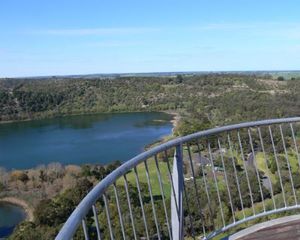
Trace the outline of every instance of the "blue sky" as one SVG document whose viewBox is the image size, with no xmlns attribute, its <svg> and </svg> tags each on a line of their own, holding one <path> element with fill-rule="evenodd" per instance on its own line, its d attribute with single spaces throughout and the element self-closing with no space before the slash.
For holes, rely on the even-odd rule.
<svg viewBox="0 0 300 240">
<path fill-rule="evenodd" d="M 0 5 L 0 77 L 81 74 L 134 72 L 197 71 L 264 70 L 300 70 L 300 0 L 177 0 L 85 0 L 53 0 L 49 1 L 33 0 L 1 0 Z"/>
</svg>

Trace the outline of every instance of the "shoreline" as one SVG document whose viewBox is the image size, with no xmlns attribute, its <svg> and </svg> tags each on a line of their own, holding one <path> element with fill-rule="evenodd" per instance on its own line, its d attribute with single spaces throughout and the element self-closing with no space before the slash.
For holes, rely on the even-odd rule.
<svg viewBox="0 0 300 240">
<path fill-rule="evenodd" d="M 63 116 L 58 117 L 56 118 L 61 118 L 71 116 L 84 116 L 102 114 L 111 114 L 142 113 L 162 113 L 170 115 L 170 119 L 165 122 L 168 122 L 172 124 L 171 132 L 166 135 L 164 135 L 157 139 L 153 142 L 146 145 L 142 147 L 142 151 L 145 151 L 145 149 L 149 149 L 149 147 L 156 145 L 156 144 L 165 142 L 175 137 L 174 133 L 175 133 L 176 128 L 181 118 L 180 114 L 177 111 L 173 110 L 163 110 L 159 111 L 145 111 L 139 112 L 141 111 L 127 112 L 107 112 L 97 113 L 73 115 Z M 0 121 L 0 126 L 1 124 L 12 123 L 25 122 L 38 121 L 42 119 L 24 119 L 26 120 L 22 120 Z M 23 168 L 7 169 L 7 171 L 18 170 L 24 171 L 34 169 L 39 165 L 28 168 Z M 66 164 L 69 165 L 73 165 L 80 166 L 83 164 Z M 53 118 L 45 118 L 48 119 L 55 119 Z M 86 164 L 91 164 L 89 163 L 83 163 Z M 1 197 L 0 200 L 1 202 Z"/>
<path fill-rule="evenodd" d="M 0 198 L 0 203 L 4 203 L 11 204 L 21 207 L 24 211 L 26 215 L 25 221 L 33 221 L 34 219 L 34 213 L 33 215 L 34 210 L 26 201 L 17 197 L 16 197 L 10 196 L 12 197 L 6 197 Z M 172 115 L 172 117 L 169 122 L 172 124 L 172 128 L 170 134 L 166 135 L 162 139 L 158 139 L 157 142 L 153 143 L 148 146 L 144 146 L 144 150 L 147 150 L 150 146 L 150 149 L 154 145 L 159 143 L 160 144 L 166 141 L 170 138 L 175 137 L 174 134 L 176 128 L 181 118 L 178 112 L 172 111 L 158 111 L 160 112 Z M 77 165 L 75 166 L 79 166 L 81 165 Z"/>
<path fill-rule="evenodd" d="M 166 110 L 164 111 L 160 111 L 158 112 L 168 114 L 174 116 L 167 122 L 170 122 L 172 125 L 171 133 L 163 136 L 155 141 L 151 143 L 146 145 L 143 147 L 143 151 L 146 151 L 154 147 L 159 144 L 161 144 L 168 141 L 173 138 L 176 137 L 174 134 L 179 122 L 181 118 L 180 114 L 178 112 L 170 110 Z"/>
<path fill-rule="evenodd" d="M 21 199 L 14 197 L 3 197 L 5 198 L 0 198 L 0 202 L 2 203 L 6 203 L 14 205 L 21 207 L 24 211 L 26 215 L 26 219 L 24 219 L 28 221 L 32 221 L 34 220 L 33 209 L 29 206 L 27 202 Z"/>
<path fill-rule="evenodd" d="M 165 111 L 161 111 L 161 112 L 172 115 L 173 117 L 173 119 L 169 122 L 171 122 L 173 126 L 172 131 L 172 136 L 174 136 L 174 131 L 175 133 L 176 128 L 178 125 L 180 121 L 181 117 L 179 113 L 175 111 L 167 110 Z"/>
<path fill-rule="evenodd" d="M 173 120 L 171 120 L 171 122 L 173 125 L 172 132 L 173 137 L 175 132 L 175 131 L 181 119 L 181 117 L 177 112 L 174 116 Z"/>
<path fill-rule="evenodd" d="M 58 116 L 54 115 L 51 116 L 51 115 L 44 117 L 37 117 L 20 119 L 8 120 L 0 120 L 0 124 L 5 124 L 23 122 L 36 121 L 43 120 L 60 119 L 60 118 L 76 116 L 86 116 L 90 115 L 107 114 L 116 114 L 121 113 L 119 114 L 134 113 L 159 113 L 157 112 L 166 113 L 172 115 L 177 115 L 178 113 L 174 111 L 165 110 L 158 110 L 150 111 L 144 110 L 146 111 L 141 110 L 139 111 L 119 111 L 95 112 L 79 113 L 63 114 Z"/>
</svg>

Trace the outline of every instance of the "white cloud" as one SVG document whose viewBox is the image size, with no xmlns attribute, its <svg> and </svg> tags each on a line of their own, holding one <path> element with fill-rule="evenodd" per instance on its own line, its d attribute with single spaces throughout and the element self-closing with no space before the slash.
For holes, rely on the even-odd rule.
<svg viewBox="0 0 300 240">
<path fill-rule="evenodd" d="M 148 33 L 157 32 L 161 29 L 157 28 L 141 28 L 130 27 L 126 28 L 89 28 L 69 29 L 54 29 L 38 30 L 32 31 L 29 33 L 45 35 L 72 36 L 77 36 L 98 35 L 114 35 L 135 34 L 141 34 Z"/>
<path fill-rule="evenodd" d="M 87 43 L 87 46 L 94 47 L 125 47 L 140 46 L 145 45 L 145 42 L 141 41 L 122 41 L 112 40 L 110 41 L 102 41 Z"/>
<path fill-rule="evenodd" d="M 209 24 L 205 24 L 197 26 L 192 28 L 194 30 L 206 31 L 215 30 L 238 30 L 247 29 L 251 29 L 255 27 L 253 24 L 233 23 L 207 23 Z"/>
</svg>

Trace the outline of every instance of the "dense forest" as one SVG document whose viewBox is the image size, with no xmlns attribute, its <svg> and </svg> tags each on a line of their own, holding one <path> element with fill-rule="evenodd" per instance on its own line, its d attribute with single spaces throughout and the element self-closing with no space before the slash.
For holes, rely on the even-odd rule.
<svg viewBox="0 0 300 240">
<path fill-rule="evenodd" d="M 86 114 L 108 112 L 153 111 L 170 111 L 179 113 L 180 119 L 175 132 L 179 136 L 216 126 L 244 121 L 300 115 L 300 79 L 294 78 L 287 80 L 280 76 L 275 78 L 269 75 L 223 74 L 208 74 L 206 75 L 184 75 L 157 77 L 121 77 L 102 79 L 66 79 L 62 78 L 36 79 L 4 79 L 0 81 L 0 117 L 2 122 L 57 117 L 74 114 Z M 245 148 L 240 150 L 235 136 L 233 140 L 234 156 L 230 156 L 229 146 L 224 146 L 224 157 L 215 140 L 210 139 L 213 165 L 197 165 L 194 161 L 201 152 L 205 158 L 209 158 L 206 139 L 199 143 L 193 143 L 189 146 L 185 146 L 183 152 L 185 177 L 189 178 L 194 174 L 197 183 L 207 180 L 210 191 L 211 202 L 207 199 L 203 186 L 195 193 L 192 180 L 184 183 L 191 199 L 196 199 L 199 193 L 201 211 L 194 201 L 185 201 L 184 204 L 189 204 L 191 215 L 184 211 L 185 235 L 190 237 L 203 234 L 203 228 L 209 232 L 222 224 L 218 195 L 221 196 L 225 222 L 235 219 L 242 219 L 242 208 L 251 213 L 251 202 L 255 203 L 255 208 L 261 209 L 263 203 L 267 209 L 271 209 L 273 193 L 277 205 L 282 207 L 284 202 L 280 195 L 285 193 L 289 203 L 292 199 L 291 184 L 290 177 L 293 181 L 297 196 L 300 196 L 300 183 L 299 166 L 289 131 L 284 128 L 284 132 L 288 137 L 286 150 L 277 129 L 274 135 L 274 144 L 279 158 L 272 152 L 272 148 L 264 148 L 268 156 L 267 166 L 263 167 L 264 158 L 256 130 L 252 129 L 254 149 L 250 148 L 249 141 L 243 143 Z M 26 221 L 19 225 L 9 239 L 52 239 L 79 202 L 94 185 L 117 167 L 119 162 L 108 166 L 63 166 L 56 164 L 30 170 L 6 172 L 4 169 L 0 175 L 0 197 L 12 194 L 24 197 L 34 208 L 34 221 Z M 152 182 L 156 209 L 163 209 L 162 195 L 166 198 L 166 203 L 170 205 L 170 183 L 167 177 L 168 162 L 173 160 L 174 149 L 170 149 L 165 156 L 157 155 L 166 189 L 164 193 L 159 192 L 159 184 Z M 127 172 L 132 210 L 135 217 L 136 233 L 140 239 L 146 236 L 133 172 Z M 109 188 L 106 193 L 109 200 L 110 216 L 115 232 L 115 239 L 121 239 L 122 235 L 113 188 Z M 140 177 L 145 213 L 151 216 L 153 208 L 147 186 L 144 166 L 139 165 L 137 169 Z M 104 239 L 109 239 L 109 234 L 103 201 L 101 198 L 97 203 L 99 221 Z M 124 183 L 117 180 L 116 185 L 122 211 L 128 214 L 128 208 Z M 168 239 L 168 230 L 164 220 L 163 210 L 157 216 L 160 227 L 160 239 Z M 126 234 L 129 239 L 133 238 L 130 222 L 130 215 L 124 213 L 124 226 Z M 157 239 L 155 222 L 150 219 L 148 223 L 150 237 Z M 251 150 L 258 166 L 258 171 L 252 166 L 245 166 L 242 162 L 250 162 Z M 232 192 L 229 197 L 223 180 L 225 167 L 229 174 L 226 181 Z M 274 188 L 270 190 L 267 185 L 260 186 L 267 174 Z M 288 174 L 290 170 L 286 164 L 285 150 L 292 161 L 291 175 Z M 96 238 L 96 228 L 92 225 L 87 229 L 92 239 Z M 148 163 L 151 175 L 155 173 L 155 163 L 153 159 Z M 220 193 L 214 189 L 214 170 L 217 175 L 217 183 L 220 187 Z M 247 172 L 253 195 L 249 195 L 245 169 Z M 265 142 L 270 142 L 267 130 L 261 134 Z M 81 228 L 73 239 L 82 239 L 83 235 Z M 87 217 L 87 222 L 92 223 L 94 219 L 91 212 Z M 299 125 L 295 128 L 298 145 L 299 143 Z M 240 182 L 241 192 L 237 191 L 237 178 Z M 242 139 L 247 139 L 247 132 L 241 132 Z M 237 214 L 232 214 L 230 204 L 232 204 Z M 222 141 L 226 142 L 226 136 L 220 136 Z M 280 186 L 279 182 L 281 178 L 284 186 Z M 195 173 L 190 172 L 195 166 Z"/>
<path fill-rule="evenodd" d="M 0 121 L 9 121 L 47 118 L 75 114 L 85 114 L 105 112 L 162 111 L 168 110 L 180 112 L 182 121 L 178 129 L 179 134 L 185 134 L 218 125 L 241 121 L 299 115 L 300 95 L 300 79 L 294 78 L 286 80 L 282 77 L 275 78 L 269 75 L 221 74 L 209 74 L 205 75 L 182 75 L 162 77 L 120 77 L 103 79 L 99 78 L 91 79 L 54 78 L 44 79 L 0 79 Z"/>
</svg>

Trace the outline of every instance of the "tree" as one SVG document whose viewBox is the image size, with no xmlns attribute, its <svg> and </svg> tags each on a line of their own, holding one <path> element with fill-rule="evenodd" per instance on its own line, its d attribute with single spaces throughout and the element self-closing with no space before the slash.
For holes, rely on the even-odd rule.
<svg viewBox="0 0 300 240">
<path fill-rule="evenodd" d="M 26 182 L 30 180 L 29 179 L 28 175 L 25 172 L 17 170 L 15 172 L 14 170 L 11 174 L 11 180 L 16 181 L 20 181 L 24 183 L 24 184 L 28 183 Z"/>
<path fill-rule="evenodd" d="M 57 226 L 60 224 L 64 223 L 69 216 L 82 199 L 83 199 L 92 187 L 94 185 L 86 179 L 80 179 L 75 187 L 67 190 L 62 194 L 53 199 L 46 199 L 41 201 L 35 209 L 34 214 L 35 218 L 35 222 L 39 225 Z"/>
<path fill-rule="evenodd" d="M 0 182 L 0 194 L 4 189 L 5 191 L 5 185 L 4 184 Z"/>
<path fill-rule="evenodd" d="M 279 81 L 284 81 L 286 79 L 282 76 L 280 76 L 276 79 Z"/>
<path fill-rule="evenodd" d="M 179 74 L 176 76 L 176 83 L 179 84 L 183 82 L 183 76 Z"/>
<path fill-rule="evenodd" d="M 18 178 L 18 180 L 22 181 L 25 185 L 29 180 L 29 178 L 27 174 L 23 172 Z"/>
</svg>

